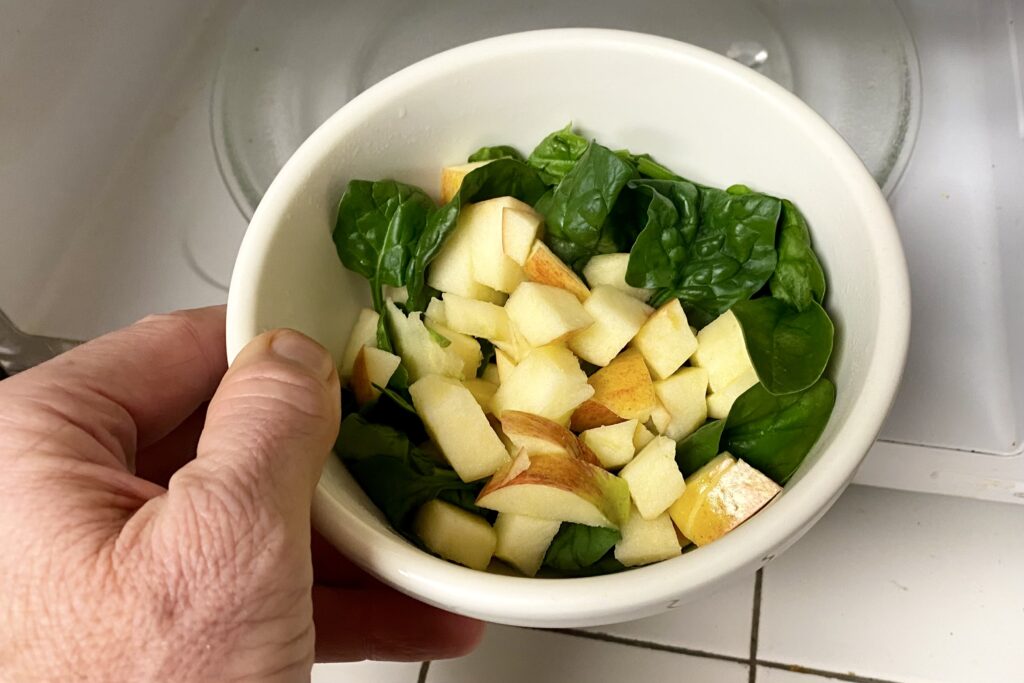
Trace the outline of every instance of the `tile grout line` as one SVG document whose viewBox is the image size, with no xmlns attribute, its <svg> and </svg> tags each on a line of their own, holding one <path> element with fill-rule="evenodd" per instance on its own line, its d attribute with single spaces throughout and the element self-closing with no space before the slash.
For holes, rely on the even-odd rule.
<svg viewBox="0 0 1024 683">
<path fill-rule="evenodd" d="M 575 629 L 551 629 L 550 632 L 558 633 L 575 637 L 600 641 L 652 650 L 743 664 L 749 664 L 749 657 L 739 657 L 706 651 L 617 636 L 605 633 L 586 631 Z"/>
<path fill-rule="evenodd" d="M 431 661 L 423 661 L 418 674 L 417 683 L 426 683 L 427 677 L 430 667 Z"/>
<path fill-rule="evenodd" d="M 755 576 L 751 623 L 749 657 L 749 664 L 748 683 L 756 683 L 757 671 L 757 658 L 761 607 L 763 582 L 763 568 L 757 570 Z"/>
</svg>

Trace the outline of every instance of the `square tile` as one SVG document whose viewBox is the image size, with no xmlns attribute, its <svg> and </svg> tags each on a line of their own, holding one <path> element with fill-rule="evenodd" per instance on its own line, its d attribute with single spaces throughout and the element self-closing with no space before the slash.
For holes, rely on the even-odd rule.
<svg viewBox="0 0 1024 683">
<path fill-rule="evenodd" d="M 758 666 L 756 674 L 756 683 L 833 683 L 839 679 L 827 677 L 784 669 L 780 669 L 762 666 Z"/>
<path fill-rule="evenodd" d="M 828 515 L 792 548 L 764 570 L 758 659 L 887 680 L 942 683 L 1021 681 L 1024 657 L 1020 642 L 1024 620 L 1024 507 L 855 486 L 847 491 Z"/>
<path fill-rule="evenodd" d="M 650 642 L 677 647 L 744 658 L 749 657 L 754 587 L 754 574 L 704 597 L 697 601 L 682 605 L 663 614 L 636 621 L 586 629 L 619 637 Z"/>
<path fill-rule="evenodd" d="M 574 681 L 641 681 L 645 683 L 748 683 L 748 665 L 599 641 L 560 633 L 508 627 L 490 626 L 479 650 L 465 658 L 433 662 L 427 676 L 427 683 L 564 683 Z"/>
<path fill-rule="evenodd" d="M 315 664 L 312 671 L 311 683 L 417 683 L 421 664 L 417 663 L 401 663 L 367 661 L 363 662 Z"/>
</svg>

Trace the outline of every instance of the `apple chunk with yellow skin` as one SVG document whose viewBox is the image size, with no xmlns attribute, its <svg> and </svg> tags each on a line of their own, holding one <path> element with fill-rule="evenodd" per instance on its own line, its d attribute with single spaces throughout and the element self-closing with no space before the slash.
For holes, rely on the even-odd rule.
<svg viewBox="0 0 1024 683">
<path fill-rule="evenodd" d="M 443 297 L 447 327 L 457 332 L 493 341 L 509 340 L 511 335 L 508 316 L 503 307 L 487 302 L 470 299 L 451 293 L 444 293 Z"/>
<path fill-rule="evenodd" d="M 353 368 L 351 383 L 358 404 L 362 406 L 371 402 L 379 396 L 380 392 L 376 387 L 385 387 L 401 362 L 401 358 L 395 355 L 377 348 L 364 346 L 357 355 Z"/>
<path fill-rule="evenodd" d="M 543 417 L 519 411 L 507 410 L 502 413 L 500 420 L 503 432 L 511 441 L 516 451 L 521 448 L 533 455 L 542 454 L 551 454 L 575 457 L 594 465 L 602 465 L 599 459 L 591 449 L 579 441 L 576 436 L 562 425 Z"/>
<path fill-rule="evenodd" d="M 641 301 L 647 302 L 654 290 L 634 287 L 628 284 L 625 279 L 629 258 L 629 253 L 612 253 L 593 256 L 584 267 L 583 274 L 588 284 L 592 289 L 598 286 L 605 285 L 611 286 Z"/>
<path fill-rule="evenodd" d="M 535 347 L 563 340 L 576 331 L 587 327 L 594 321 L 580 303 L 570 292 L 560 288 L 533 282 L 524 282 L 512 293 L 505 305 L 505 309 L 512 322 L 530 346 Z"/>
<path fill-rule="evenodd" d="M 562 522 L 569 522 L 593 526 L 617 528 L 629 517 L 629 488 L 623 480 L 598 467 L 576 458 L 548 454 L 530 455 L 525 449 L 521 449 L 511 463 L 495 475 L 482 490 L 476 501 L 478 506 L 504 513 L 522 515 Z"/>
<path fill-rule="evenodd" d="M 446 204 L 452 199 L 459 190 L 464 179 L 470 172 L 487 164 L 490 160 L 471 162 L 442 168 L 440 193 L 441 197 L 441 203 Z"/>
<path fill-rule="evenodd" d="M 649 430 L 643 422 L 638 422 L 635 431 L 633 438 L 634 450 L 638 452 L 654 439 L 656 435 Z"/>
<path fill-rule="evenodd" d="M 574 412 L 572 419 L 573 430 L 581 431 L 634 419 L 644 423 L 658 404 L 652 379 L 642 355 L 636 349 L 627 349 L 607 365 L 590 376 L 588 381 L 594 388 L 594 395 Z"/>
<path fill-rule="evenodd" d="M 476 281 L 474 276 L 472 258 L 472 234 L 460 212 L 460 219 L 427 270 L 427 284 L 437 290 L 451 293 L 468 298 L 495 303 L 503 301 L 504 295 Z"/>
<path fill-rule="evenodd" d="M 494 556 L 507 563 L 526 576 L 534 576 L 540 568 L 547 550 L 562 522 L 500 512 L 493 527 L 498 538 Z"/>
<path fill-rule="evenodd" d="M 422 420 L 428 434 L 463 481 L 471 482 L 492 474 L 508 462 L 509 457 L 506 449 L 471 392 L 458 381 L 437 375 L 429 375 L 410 385 L 409 390 L 416 411 Z"/>
<path fill-rule="evenodd" d="M 499 417 L 507 410 L 516 410 L 541 416 L 565 426 L 574 410 L 594 393 L 594 388 L 587 382 L 587 378 L 575 356 L 565 347 L 550 345 L 536 348 L 504 377 L 492 401 L 493 413 Z"/>
<path fill-rule="evenodd" d="M 392 302 L 386 301 L 385 306 L 398 355 L 402 358 L 411 380 L 415 381 L 427 375 L 436 374 L 461 379 L 466 376 L 464 359 L 449 345 L 445 347 L 432 337 L 422 320 L 419 311 L 405 316 Z"/>
<path fill-rule="evenodd" d="M 757 375 L 753 368 L 749 368 L 722 391 L 712 393 L 707 396 L 707 410 L 708 416 L 714 419 L 725 419 L 728 415 L 734 402 L 751 387 L 758 383 Z"/>
<path fill-rule="evenodd" d="M 414 519 L 413 531 L 431 551 L 445 559 L 482 571 L 486 569 L 496 548 L 497 538 L 495 531 L 486 520 L 463 509 L 443 501 L 435 499 L 427 502 L 419 508 Z"/>
<path fill-rule="evenodd" d="M 676 443 L 671 439 L 664 437 L 656 437 L 620 471 L 619 476 L 628 483 L 633 502 L 644 519 L 653 519 L 667 510 L 684 492 L 686 485 L 683 477 L 675 461 Z"/>
<path fill-rule="evenodd" d="M 595 455 L 605 469 L 617 469 L 627 464 L 635 456 L 634 437 L 638 423 L 636 419 L 612 425 L 598 427 L 583 431 L 580 435 L 580 439 Z"/>
<path fill-rule="evenodd" d="M 650 520 L 643 518 L 634 507 L 629 518 L 620 530 L 622 538 L 615 544 L 614 556 L 619 562 L 628 567 L 644 565 L 672 558 L 681 554 L 681 545 L 677 537 L 675 528 L 669 514 L 665 512 Z"/>
<path fill-rule="evenodd" d="M 731 311 L 727 311 L 706 326 L 697 333 L 698 347 L 691 359 L 691 365 L 705 368 L 708 372 L 710 391 L 715 393 L 725 390 L 731 383 L 753 367 L 751 360 L 747 351 L 741 327 L 736 317 Z"/>
<path fill-rule="evenodd" d="M 465 227 L 471 234 L 471 253 L 473 274 L 476 281 L 497 291 L 511 293 L 526 277 L 521 265 L 506 255 L 503 245 L 503 212 L 509 208 L 528 211 L 532 211 L 530 206 L 512 197 L 500 197 L 466 205 L 461 210 L 459 220 L 465 222 Z"/>
<path fill-rule="evenodd" d="M 670 377 L 654 383 L 654 388 L 660 402 L 670 414 L 670 420 L 663 432 L 669 438 L 679 441 L 694 431 L 704 423 L 707 417 L 707 396 L 708 374 L 703 368 L 685 367 Z"/>
<path fill-rule="evenodd" d="M 503 209 L 502 214 L 502 247 L 505 254 L 514 261 L 521 266 L 525 265 L 535 240 L 539 237 L 543 220 L 542 216 L 531 208 L 519 208 L 510 206 Z"/>
<path fill-rule="evenodd" d="M 377 347 L 376 336 L 379 319 L 378 313 L 371 309 L 365 308 L 360 310 L 341 358 L 338 369 L 341 377 L 345 379 L 351 378 L 356 357 L 364 346 Z"/>
<path fill-rule="evenodd" d="M 720 538 L 756 513 L 782 490 L 776 483 L 743 461 L 735 459 L 725 451 L 688 478 L 687 493 L 693 490 L 692 495 L 683 495 L 670 509 L 671 517 L 684 536 L 700 547 Z"/>
<path fill-rule="evenodd" d="M 665 379 L 677 371 L 698 348 L 698 342 L 688 324 L 686 316 L 678 299 L 673 299 L 656 310 L 640 329 L 632 343 L 643 355 L 654 376 L 660 379 Z"/>
<path fill-rule="evenodd" d="M 580 278 L 563 262 L 540 240 L 535 240 L 524 266 L 524 272 L 530 281 L 562 288 L 573 294 L 580 302 L 584 302 L 590 295 L 590 291 Z"/>
<path fill-rule="evenodd" d="M 654 310 L 642 302 L 611 286 L 597 286 L 584 303 L 584 309 L 595 320 L 592 325 L 574 335 L 569 342 L 569 346 L 580 358 L 599 366 L 607 366 L 634 337 Z"/>
</svg>

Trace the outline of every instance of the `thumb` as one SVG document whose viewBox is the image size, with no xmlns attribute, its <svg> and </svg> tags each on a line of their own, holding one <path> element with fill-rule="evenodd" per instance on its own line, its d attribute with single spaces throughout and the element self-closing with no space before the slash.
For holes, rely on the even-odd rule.
<svg viewBox="0 0 1024 683">
<path fill-rule="evenodd" d="M 334 362 L 324 347 L 294 330 L 276 330 L 262 334 L 251 341 L 235 359 L 210 402 L 205 426 L 197 448 L 197 458 L 175 475 L 180 486 L 201 477 L 198 484 L 243 517 L 271 517 L 283 522 L 286 528 L 308 532 L 311 498 L 322 468 L 338 433 L 340 417 L 340 386 Z"/>
</svg>

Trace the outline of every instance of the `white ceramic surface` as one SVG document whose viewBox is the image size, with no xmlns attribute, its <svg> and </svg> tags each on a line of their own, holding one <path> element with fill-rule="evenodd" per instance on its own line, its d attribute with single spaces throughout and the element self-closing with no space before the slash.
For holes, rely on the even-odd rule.
<svg viewBox="0 0 1024 683">
<path fill-rule="evenodd" d="M 337 202 L 348 179 L 393 177 L 434 189 L 440 165 L 458 162 L 481 144 L 511 143 L 525 149 L 569 120 L 610 147 L 652 152 L 661 162 L 698 181 L 722 186 L 738 182 L 795 200 L 807 215 L 831 284 L 827 304 L 838 328 L 837 349 L 830 371 L 838 386 L 837 405 L 824 435 L 784 491 L 767 509 L 720 541 L 676 559 L 617 575 L 567 580 L 513 578 L 472 571 L 424 554 L 394 533 L 336 459 L 331 459 L 317 489 L 313 518 L 319 529 L 356 562 L 398 589 L 446 609 L 502 623 L 542 626 L 584 626 L 636 618 L 674 608 L 702 594 L 708 587 L 756 568 L 791 544 L 821 516 L 844 489 L 876 435 L 889 408 L 903 368 L 909 329 L 909 293 L 905 260 L 891 215 L 880 191 L 852 151 L 826 123 L 798 99 L 770 81 L 716 54 L 666 39 L 613 31 L 574 29 L 518 34 L 479 42 L 437 55 L 395 74 L 354 99 L 316 131 L 283 168 L 254 215 L 237 260 L 229 294 L 227 341 L 230 358 L 262 330 L 285 326 L 305 331 L 339 356 L 358 307 L 368 302 L 365 282 L 342 269 L 330 238 Z"/>
</svg>

